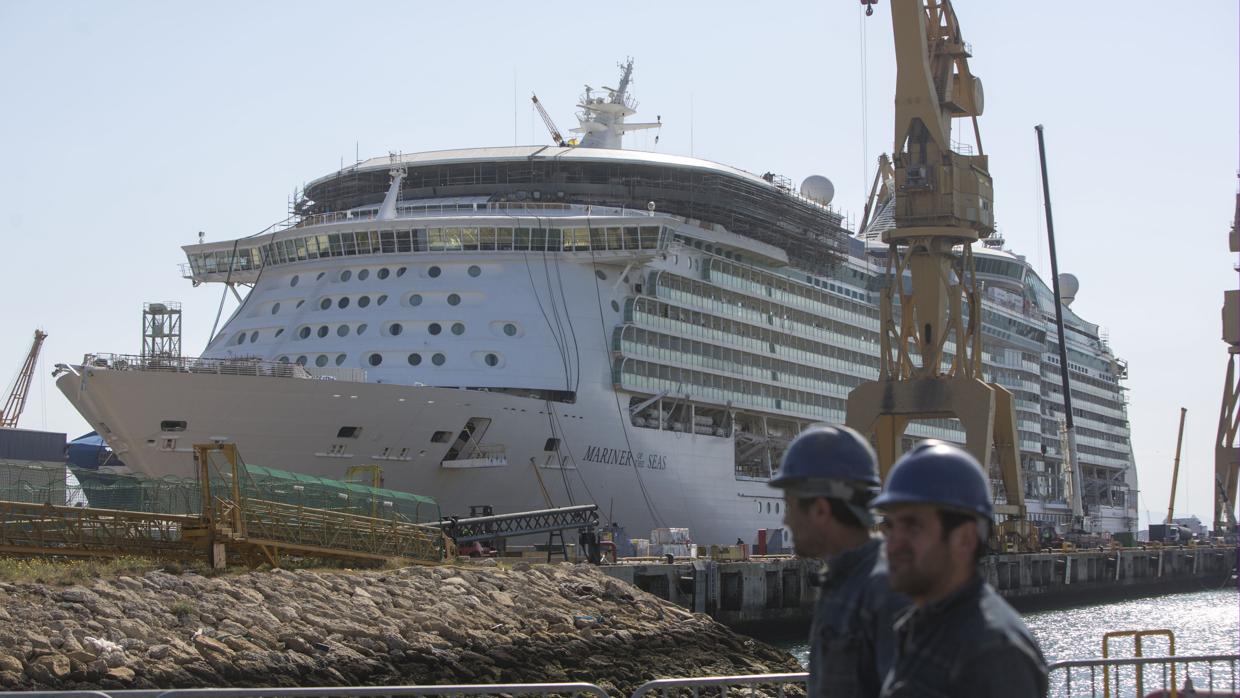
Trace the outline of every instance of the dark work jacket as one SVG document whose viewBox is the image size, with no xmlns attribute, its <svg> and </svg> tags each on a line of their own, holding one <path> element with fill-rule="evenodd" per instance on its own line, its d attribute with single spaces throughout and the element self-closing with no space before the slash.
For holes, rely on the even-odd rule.
<svg viewBox="0 0 1240 698">
<path fill-rule="evenodd" d="M 894 666 L 886 678 L 882 695 L 886 698 L 967 696 L 977 698 L 992 696 L 1042 698 L 1047 692 L 1046 664 L 1038 645 L 1016 612 L 987 584 L 975 576 L 969 583 L 946 598 L 920 608 L 913 606 L 898 618 L 895 629 L 897 645 Z"/>
<path fill-rule="evenodd" d="M 816 604 L 811 633 L 809 696 L 814 698 L 878 697 L 894 653 L 894 618 L 910 604 L 906 598 L 888 589 L 886 560 L 880 539 L 875 538 L 859 547 L 829 558 L 827 570 L 821 581 L 821 594 Z"/>
</svg>

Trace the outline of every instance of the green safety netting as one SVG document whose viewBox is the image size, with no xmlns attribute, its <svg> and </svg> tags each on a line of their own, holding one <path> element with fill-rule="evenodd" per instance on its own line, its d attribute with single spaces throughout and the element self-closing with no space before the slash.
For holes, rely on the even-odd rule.
<svg viewBox="0 0 1240 698">
<path fill-rule="evenodd" d="M 58 463 L 21 462 L 0 462 L 0 500 L 39 503 L 63 504 L 155 513 L 198 514 L 201 508 L 201 493 L 196 479 L 171 477 L 157 478 L 69 467 Z M 394 490 L 246 464 L 241 467 L 241 490 L 243 497 L 415 523 L 433 522 L 440 520 L 440 508 L 433 498 Z M 231 493 L 231 469 L 212 461 L 212 489 L 217 496 L 229 497 Z"/>
</svg>

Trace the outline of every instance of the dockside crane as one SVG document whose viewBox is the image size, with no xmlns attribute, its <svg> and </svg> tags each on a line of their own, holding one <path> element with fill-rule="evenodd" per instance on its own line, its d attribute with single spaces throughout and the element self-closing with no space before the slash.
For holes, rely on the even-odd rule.
<svg viewBox="0 0 1240 698">
<path fill-rule="evenodd" d="M 531 100 L 542 119 L 552 138 L 556 145 L 563 147 L 570 145 L 563 137 L 547 112 L 535 94 L 532 94 Z"/>
<path fill-rule="evenodd" d="M 1215 469 L 1214 478 L 1215 502 L 1213 527 L 1216 536 L 1222 535 L 1234 539 L 1238 532 L 1236 513 L 1237 484 L 1240 479 L 1240 445 L 1237 438 L 1240 427 L 1240 371 L 1236 368 L 1240 359 L 1240 289 L 1225 290 L 1222 312 L 1222 339 L 1228 346 L 1227 366 L 1215 445 Z M 1240 192 L 1237 192 L 1234 218 L 1229 234 L 1229 248 L 1234 257 L 1240 250 Z"/>
<path fill-rule="evenodd" d="M 33 342 L 23 365 L 14 381 L 4 406 L 0 413 L 0 428 L 15 428 L 26 404 L 30 382 L 37 364 L 38 357 L 47 334 L 39 330 L 35 330 Z"/>
<path fill-rule="evenodd" d="M 1002 387 L 982 379 L 981 291 L 976 282 L 972 244 L 994 234 L 992 183 L 977 121 L 983 110 L 983 86 L 970 70 L 971 49 L 964 40 L 950 0 L 891 0 L 891 10 L 897 69 L 893 163 L 895 182 L 894 227 L 883 232 L 882 241 L 888 244 L 886 284 L 881 294 L 880 317 L 881 346 L 879 379 L 856 386 L 847 400 L 847 425 L 873 437 L 884 478 L 901 450 L 903 434 L 911 420 L 957 417 L 966 433 L 966 448 L 986 468 L 996 454 L 1007 500 L 995 510 L 1016 522 L 1025 518 L 1024 489 L 1017 448 L 1013 394 Z M 952 121 L 965 118 L 971 121 L 975 150 L 953 149 Z"/>
<path fill-rule="evenodd" d="M 1181 407 L 1176 449 L 1174 460 L 1168 511 L 1165 521 L 1165 525 L 1172 525 L 1173 523 L 1175 500 L 1177 488 L 1181 453 L 1181 449 L 1186 413 L 1186 408 Z"/>
</svg>

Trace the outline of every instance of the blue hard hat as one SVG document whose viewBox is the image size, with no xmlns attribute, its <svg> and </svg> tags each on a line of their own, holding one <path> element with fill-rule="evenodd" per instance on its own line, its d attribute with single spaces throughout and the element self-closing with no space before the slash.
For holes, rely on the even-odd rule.
<svg viewBox="0 0 1240 698">
<path fill-rule="evenodd" d="M 975 458 L 959 447 L 938 440 L 926 440 L 917 444 L 894 464 L 884 489 L 870 505 L 877 509 L 899 504 L 930 504 L 944 509 L 977 515 L 994 523 L 994 510 L 985 473 Z"/>
<path fill-rule="evenodd" d="M 867 506 L 881 485 L 875 453 L 866 439 L 849 427 L 819 425 L 810 427 L 797 436 L 784 452 L 779 472 L 769 482 L 770 486 L 785 490 L 798 497 L 826 497 L 842 500 L 864 526 L 873 525 L 873 517 Z"/>
</svg>

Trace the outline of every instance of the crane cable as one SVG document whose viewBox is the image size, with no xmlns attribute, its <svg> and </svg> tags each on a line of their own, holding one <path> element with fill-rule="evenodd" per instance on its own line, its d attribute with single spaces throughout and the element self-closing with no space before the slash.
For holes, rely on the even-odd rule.
<svg viewBox="0 0 1240 698">
<path fill-rule="evenodd" d="M 860 181 L 864 183 L 869 181 L 868 174 L 868 74 L 866 18 L 873 15 L 873 1 L 869 2 L 863 0 L 862 4 L 865 8 L 864 13 L 859 15 L 860 86 L 861 116 L 861 139 L 863 167 L 863 175 Z"/>
</svg>

